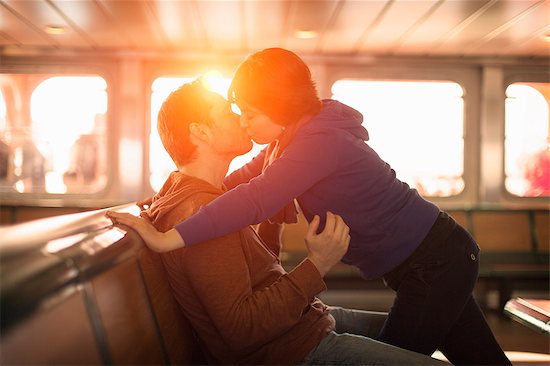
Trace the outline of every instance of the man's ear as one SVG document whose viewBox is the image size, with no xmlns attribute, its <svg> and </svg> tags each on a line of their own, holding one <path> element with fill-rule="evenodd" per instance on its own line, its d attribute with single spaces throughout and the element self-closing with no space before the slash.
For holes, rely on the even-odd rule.
<svg viewBox="0 0 550 366">
<path fill-rule="evenodd" d="M 195 138 L 201 141 L 208 142 L 209 142 L 211 134 L 210 131 L 209 127 L 202 123 L 193 122 L 195 123 L 190 123 L 189 126 L 190 136 Z"/>
</svg>

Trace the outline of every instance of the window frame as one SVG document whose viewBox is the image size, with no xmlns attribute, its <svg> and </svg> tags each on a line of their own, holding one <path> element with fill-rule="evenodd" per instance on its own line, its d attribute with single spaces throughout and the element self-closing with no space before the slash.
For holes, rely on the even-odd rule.
<svg viewBox="0 0 550 366">
<path fill-rule="evenodd" d="M 25 192 L 7 191 L 1 190 L 0 197 L 3 205 L 53 206 L 78 207 L 87 208 L 103 207 L 115 205 L 121 202 L 115 191 L 118 167 L 118 159 L 110 159 L 108 157 L 117 155 L 116 143 L 118 134 L 113 123 L 116 115 L 115 100 L 116 87 L 115 66 L 113 62 L 99 62 L 84 60 L 62 60 L 45 58 L 39 60 L 31 65 L 28 61 L 23 64 L 17 62 L 0 65 L 0 74 L 31 74 L 48 76 L 32 87 L 34 88 L 28 92 L 26 103 L 30 112 L 32 95 L 38 86 L 44 81 L 52 77 L 95 76 L 103 78 L 106 84 L 107 102 L 105 138 L 106 144 L 105 154 L 107 158 L 105 164 L 106 181 L 104 187 L 96 192 L 88 193 L 73 192 L 69 193 Z"/>
<path fill-rule="evenodd" d="M 501 140 L 501 161 L 499 174 L 501 178 L 501 183 L 499 188 L 499 192 L 501 196 L 501 201 L 506 204 L 523 205 L 531 207 L 548 207 L 550 201 L 550 197 L 546 196 L 538 197 L 523 197 L 515 195 L 507 190 L 505 184 L 505 109 L 506 91 L 509 86 L 515 83 L 550 83 L 550 74 L 546 68 L 532 68 L 527 72 L 518 67 L 506 67 L 502 69 L 502 87 L 501 91 L 502 99 L 502 107 L 501 132 L 500 136 Z"/>
<path fill-rule="evenodd" d="M 334 82 L 343 79 L 362 79 L 376 81 L 440 81 L 457 83 L 463 90 L 464 107 L 463 120 L 464 155 L 463 170 L 464 190 L 456 195 L 445 197 L 429 196 L 427 199 L 445 208 L 462 207 L 466 205 L 475 205 L 478 197 L 476 188 L 480 182 L 477 172 L 479 171 L 479 148 L 476 144 L 479 140 L 479 128 L 476 124 L 476 119 L 479 114 L 480 107 L 479 98 L 479 74 L 474 66 L 462 65 L 452 65 L 448 66 L 437 63 L 432 64 L 424 62 L 417 64 L 413 61 L 403 68 L 403 60 L 398 64 L 371 61 L 358 64 L 348 65 L 328 65 L 325 70 L 316 70 L 323 77 L 325 89 L 319 90 L 322 97 L 327 98 L 331 96 L 331 88 Z M 316 71 L 312 67 L 312 72 Z"/>
</svg>

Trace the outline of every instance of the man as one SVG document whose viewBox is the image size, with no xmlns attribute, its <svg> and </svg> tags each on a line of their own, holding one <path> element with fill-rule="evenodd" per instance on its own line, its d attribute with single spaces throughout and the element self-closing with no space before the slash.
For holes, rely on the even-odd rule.
<svg viewBox="0 0 550 366">
<path fill-rule="evenodd" d="M 436 364 L 440 362 L 428 357 L 378 342 L 366 337 L 345 334 L 354 326 L 358 334 L 375 336 L 382 326 L 384 315 L 336 308 L 331 310 L 314 296 L 326 289 L 323 277 L 343 256 L 349 244 L 349 229 L 339 216 L 327 213 L 325 229 L 316 235 L 320 217 L 315 217 L 310 224 L 306 238 L 309 256 L 288 274 L 282 268 L 277 254 L 279 247 L 266 245 L 252 227 L 191 247 L 163 253 L 162 258 L 172 289 L 180 307 L 194 328 L 210 362 L 226 364 L 309 364 L 321 362 L 329 364 Z M 179 169 L 171 174 L 148 208 L 142 215 L 160 231 L 166 231 L 224 192 L 223 181 L 232 158 L 247 152 L 251 147 L 251 142 L 239 123 L 239 117 L 232 113 L 229 103 L 222 97 L 205 89 L 198 80 L 180 88 L 171 94 L 162 105 L 158 118 L 158 129 L 163 145 Z M 114 221 L 126 224 L 132 216 L 108 213 Z"/>
</svg>

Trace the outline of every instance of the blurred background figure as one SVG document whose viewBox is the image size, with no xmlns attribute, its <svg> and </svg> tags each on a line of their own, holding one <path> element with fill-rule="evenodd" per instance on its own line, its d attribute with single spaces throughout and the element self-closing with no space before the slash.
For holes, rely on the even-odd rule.
<svg viewBox="0 0 550 366">
<path fill-rule="evenodd" d="M 11 151 L 10 147 L 6 141 L 4 141 L 4 137 L 0 137 L 0 181 L 6 181 L 8 178 L 9 167 L 9 163 L 11 152 Z"/>
<path fill-rule="evenodd" d="M 542 196 L 550 196 L 550 145 L 547 146 L 529 157 L 527 160 L 524 174 L 528 184 L 528 188 L 524 195 L 533 197 Z"/>
<path fill-rule="evenodd" d="M 13 150 L 11 162 L 13 166 L 14 188 L 21 193 L 26 192 L 41 193 L 45 192 L 46 188 L 47 159 L 38 147 L 30 134 L 21 129 L 17 129 L 13 134 L 12 147 Z"/>
<path fill-rule="evenodd" d="M 67 186 L 82 186 L 94 181 L 97 177 L 98 173 L 98 163 L 97 159 L 98 151 L 98 143 L 95 135 L 91 134 L 83 134 L 76 140 L 71 149 L 71 157 L 68 169 L 64 174 L 64 181 Z"/>
<path fill-rule="evenodd" d="M 67 192 L 90 192 L 97 191 L 105 182 L 106 167 L 105 160 L 104 120 L 103 115 L 96 115 L 93 128 L 89 131 L 82 134 L 75 140 L 70 150 L 70 158 L 67 170 L 63 174 L 63 181 L 67 188 Z"/>
</svg>

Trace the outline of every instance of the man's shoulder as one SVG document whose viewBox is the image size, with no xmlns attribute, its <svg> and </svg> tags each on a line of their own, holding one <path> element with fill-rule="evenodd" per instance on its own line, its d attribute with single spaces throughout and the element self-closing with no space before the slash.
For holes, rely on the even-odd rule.
<svg viewBox="0 0 550 366">
<path fill-rule="evenodd" d="M 153 198 L 151 206 L 145 212 L 151 223 L 160 231 L 167 231 L 194 214 L 202 207 L 221 195 L 222 191 L 211 188 L 197 180 L 189 177 L 172 173 L 158 193 Z"/>
</svg>

